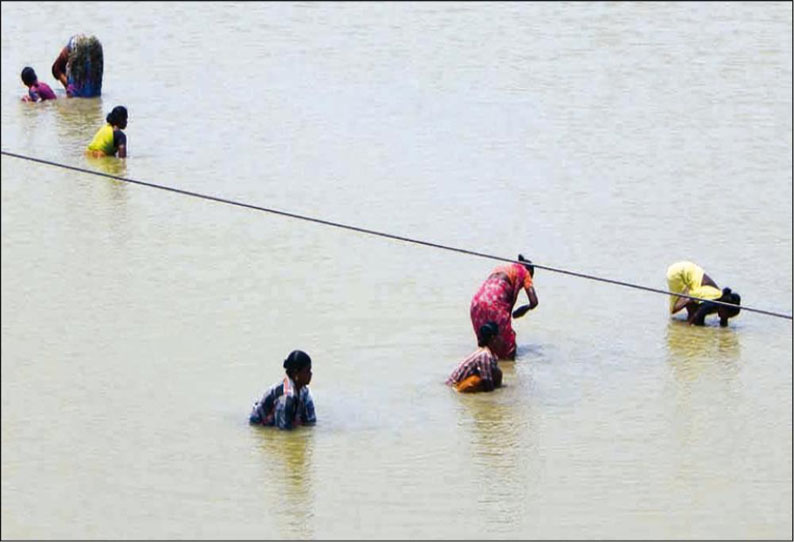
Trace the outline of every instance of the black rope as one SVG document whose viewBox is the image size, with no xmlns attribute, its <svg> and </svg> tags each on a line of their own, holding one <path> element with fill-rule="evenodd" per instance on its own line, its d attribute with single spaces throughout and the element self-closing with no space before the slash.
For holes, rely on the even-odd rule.
<svg viewBox="0 0 794 542">
<path fill-rule="evenodd" d="M 9 152 L 2 150 L 2 154 L 12 157 L 89 174 L 105 177 L 120 181 L 149 187 L 198 198 L 265 212 L 315 223 L 386 238 L 498 261 L 512 263 L 523 263 L 517 260 L 484 253 L 391 234 L 284 211 L 241 202 L 185 190 L 127 178 L 87 169 Z M 736 308 L 733 304 L 686 295 L 626 282 L 539 264 L 532 262 L 533 267 L 554 272 L 587 279 L 661 294 L 681 297 L 700 302 L 706 302 Z M 792 320 L 792 315 L 759 309 L 745 306 L 741 306 L 741 310 Z"/>
</svg>

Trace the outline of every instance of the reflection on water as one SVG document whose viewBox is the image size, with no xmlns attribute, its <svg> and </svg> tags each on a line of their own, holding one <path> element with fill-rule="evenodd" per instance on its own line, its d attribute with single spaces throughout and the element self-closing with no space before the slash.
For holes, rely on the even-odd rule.
<svg viewBox="0 0 794 542">
<path fill-rule="evenodd" d="M 59 99 L 54 102 L 57 114 L 56 119 L 57 142 L 64 155 L 77 158 L 77 154 L 82 152 L 91 140 L 98 129 L 104 125 L 105 121 L 102 98 L 97 98 L 69 98 Z"/>
<path fill-rule="evenodd" d="M 19 131 L 19 139 L 18 143 L 20 151 L 27 152 L 37 148 L 42 137 L 47 137 L 46 121 L 52 114 L 53 101 L 48 101 L 37 103 L 24 102 L 20 100 L 18 105 L 20 113 L 21 122 L 25 127 Z M 7 137 L 5 133 L 6 128 L 5 123 L 3 127 L 4 130 L 3 139 Z"/>
<path fill-rule="evenodd" d="M 262 463 L 266 471 L 264 478 L 273 487 L 268 491 L 269 497 L 265 502 L 272 506 L 271 511 L 281 526 L 281 538 L 312 539 L 314 535 L 310 521 L 314 507 L 314 494 L 312 486 L 312 463 L 314 431 L 310 428 L 299 428 L 292 431 L 281 431 L 273 428 L 251 427 L 252 431 L 256 432 L 261 438 Z"/>
<path fill-rule="evenodd" d="M 97 157 L 86 154 L 84 154 L 87 164 L 92 168 L 108 174 L 120 177 L 125 177 L 127 172 L 127 164 L 126 159 L 106 156 L 102 157 Z M 116 184 L 121 182 L 110 181 Z"/>
<path fill-rule="evenodd" d="M 479 506 L 484 507 L 491 518 L 489 532 L 496 534 L 494 530 L 507 533 L 515 532 L 526 514 L 525 505 L 528 501 L 526 493 L 538 485 L 536 477 L 526 471 L 527 465 L 536 464 L 532 457 L 528 457 L 527 452 L 537 452 L 537 443 L 533 441 L 535 433 L 532 426 L 534 419 L 533 413 L 527 404 L 516 404 L 518 386 L 514 362 L 499 362 L 504 375 L 505 387 L 491 392 L 459 396 L 464 407 L 461 417 L 465 426 L 469 429 L 474 457 L 473 468 L 481 472 L 461 474 L 479 480 L 489 480 L 479 495 Z"/>
<path fill-rule="evenodd" d="M 26 122 L 28 122 L 40 116 L 48 116 L 52 114 L 51 109 L 55 107 L 55 101 L 45 101 L 36 103 L 32 102 L 25 102 L 20 99 L 19 104 L 22 119 Z"/>
<path fill-rule="evenodd" d="M 739 334 L 732 328 L 690 326 L 683 322 L 674 320 L 668 323 L 667 338 L 669 364 L 674 376 L 674 392 L 667 397 L 671 399 L 668 422 L 670 451 L 677 455 L 677 460 L 670 462 L 670 476 L 683 495 L 705 507 L 714 502 L 714 496 L 732 488 L 737 462 L 736 457 L 747 453 L 742 451 L 743 444 L 736 441 L 737 435 L 747 435 L 748 425 L 742 414 L 745 398 L 742 381 L 738 377 L 741 364 Z"/>
<path fill-rule="evenodd" d="M 543 345 L 527 343 L 528 344 L 518 344 L 516 351 L 516 361 L 529 361 L 543 357 Z M 514 367 L 514 364 L 508 363 L 509 367 Z M 504 372 L 504 366 L 500 365 Z"/>
<path fill-rule="evenodd" d="M 667 333 L 668 359 L 674 371 L 676 378 L 685 381 L 691 381 L 697 379 L 703 371 L 717 363 L 733 372 L 736 370 L 736 364 L 741 352 L 740 347 L 739 336 L 733 328 L 717 328 L 709 326 L 691 326 L 682 321 L 672 319 L 668 324 Z"/>
</svg>

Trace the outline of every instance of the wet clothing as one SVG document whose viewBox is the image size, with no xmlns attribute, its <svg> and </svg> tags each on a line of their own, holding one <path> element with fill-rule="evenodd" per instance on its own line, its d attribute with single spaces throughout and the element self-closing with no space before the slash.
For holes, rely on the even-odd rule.
<svg viewBox="0 0 794 542">
<path fill-rule="evenodd" d="M 120 130 L 114 130 L 111 124 L 106 124 L 99 129 L 90 143 L 87 148 L 88 151 L 101 151 L 107 156 L 115 156 L 118 151 L 119 146 L 126 145 L 126 135 Z"/>
<path fill-rule="evenodd" d="M 445 383 L 459 391 L 467 391 L 469 387 L 478 386 L 481 382 L 486 391 L 490 391 L 494 389 L 494 372 L 498 368 L 497 359 L 488 347 L 480 347 L 461 362 L 448 378 Z"/>
<path fill-rule="evenodd" d="M 470 310 L 470 316 L 475 333 L 478 337 L 480 327 L 489 321 L 493 321 L 498 325 L 499 333 L 492 343 L 493 352 L 500 359 L 510 359 L 514 357 L 516 349 L 515 334 L 512 328 L 512 309 L 517 299 L 519 292 L 523 289 L 527 290 L 533 286 L 532 278 L 528 271 L 522 264 L 513 263 L 496 267 L 482 285 L 471 301 Z"/>
<path fill-rule="evenodd" d="M 71 37 L 64 50 L 56 61 L 53 67 L 53 73 L 56 77 L 56 68 L 66 74 L 67 82 L 67 95 L 74 97 L 93 97 L 101 95 L 103 71 L 103 52 L 102 45 L 96 37 L 79 34 Z"/>
<path fill-rule="evenodd" d="M 669 291 L 675 293 L 683 293 L 687 289 L 686 295 L 711 300 L 719 299 L 722 295 L 721 290 L 712 286 L 701 284 L 705 271 L 698 265 L 688 261 L 682 261 L 673 264 L 668 268 L 666 276 Z M 679 298 L 675 296 L 669 296 L 669 308 L 671 313 L 673 313 L 674 307 Z"/>
<path fill-rule="evenodd" d="M 249 418 L 249 423 L 268 426 L 275 426 L 281 429 L 290 429 L 299 425 L 310 425 L 316 422 L 315 410 L 312 397 L 308 387 L 304 386 L 296 393 L 294 382 L 286 375 L 282 382 L 273 386 L 266 392 L 261 400 L 255 403 Z"/>
<path fill-rule="evenodd" d="M 29 87 L 28 94 L 31 100 L 35 102 L 47 100 L 55 100 L 56 96 L 53 90 L 45 83 L 41 82 L 37 82 Z"/>
</svg>

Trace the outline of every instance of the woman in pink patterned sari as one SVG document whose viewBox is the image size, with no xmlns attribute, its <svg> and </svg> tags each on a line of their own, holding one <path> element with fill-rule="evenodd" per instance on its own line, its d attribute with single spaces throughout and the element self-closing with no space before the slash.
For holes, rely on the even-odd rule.
<svg viewBox="0 0 794 542">
<path fill-rule="evenodd" d="M 475 334 L 479 333 L 480 328 L 489 321 L 496 322 L 500 333 L 493 341 L 491 349 L 498 359 L 515 360 L 516 349 L 515 334 L 511 325 L 511 317 L 518 318 L 537 306 L 538 300 L 533 284 L 534 268 L 529 261 L 519 254 L 518 259 L 521 263 L 513 263 L 499 266 L 493 269 L 491 273 L 472 299 L 470 307 L 470 315 Z M 530 303 L 518 308 L 515 312 L 511 312 L 521 289 L 526 291 Z"/>
</svg>

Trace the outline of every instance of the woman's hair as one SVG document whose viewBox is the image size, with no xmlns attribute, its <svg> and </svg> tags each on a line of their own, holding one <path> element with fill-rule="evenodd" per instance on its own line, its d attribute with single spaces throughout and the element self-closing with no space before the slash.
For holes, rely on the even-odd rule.
<svg viewBox="0 0 794 542">
<path fill-rule="evenodd" d="M 482 347 L 488 345 L 493 337 L 497 336 L 499 331 L 498 326 L 495 322 L 490 321 L 480 327 L 478 337 L 478 346 Z"/>
<path fill-rule="evenodd" d="M 311 359 L 309 355 L 301 350 L 293 350 L 283 362 L 283 366 L 286 370 L 287 375 L 291 375 L 307 366 L 311 366 Z"/>
<path fill-rule="evenodd" d="M 727 322 L 728 318 L 734 317 L 740 313 L 740 308 L 741 298 L 739 294 L 734 292 L 729 288 L 725 287 L 722 291 L 722 296 L 717 300 L 734 305 L 735 307 L 720 306 L 720 325 L 723 327 L 727 326 Z"/>
<path fill-rule="evenodd" d="M 724 327 L 728 325 L 728 319 L 739 314 L 741 298 L 738 293 L 732 292 L 730 288 L 724 288 L 720 297 L 714 301 L 736 305 L 734 308 L 708 301 L 701 303 L 694 315 L 692 320 L 695 325 L 704 325 L 706 316 L 717 312 L 720 317 L 720 326 Z"/>
<path fill-rule="evenodd" d="M 87 84 L 91 84 L 96 85 L 100 90 L 103 76 L 103 51 L 102 46 L 98 39 L 94 36 L 81 35 L 72 36 L 68 42 L 69 54 L 67 63 L 68 67 L 68 72 L 76 87 L 80 88 Z"/>
<path fill-rule="evenodd" d="M 21 73 L 21 78 L 23 82 L 27 87 L 37 82 L 37 76 L 33 68 L 29 67 L 24 67 Z"/>
<path fill-rule="evenodd" d="M 530 276 L 534 278 L 534 267 L 535 266 L 531 265 L 531 260 L 524 258 L 522 254 L 518 254 L 518 260 L 523 263 L 524 267 L 527 269 L 530 274 Z"/>
<path fill-rule="evenodd" d="M 117 126 L 122 126 L 120 125 L 125 124 L 128 117 L 127 109 L 123 106 L 115 106 L 111 112 L 107 115 L 106 120 L 109 124 Z"/>
</svg>

